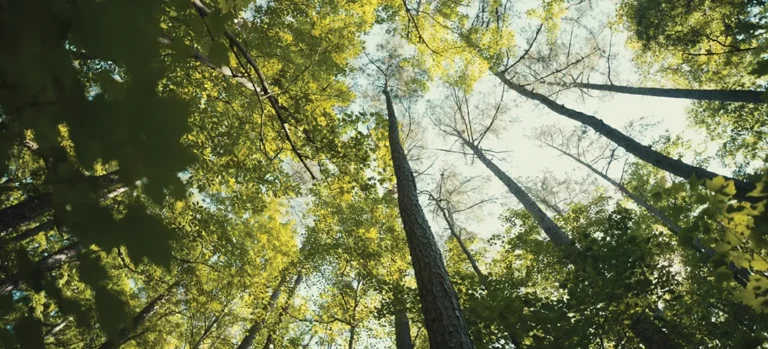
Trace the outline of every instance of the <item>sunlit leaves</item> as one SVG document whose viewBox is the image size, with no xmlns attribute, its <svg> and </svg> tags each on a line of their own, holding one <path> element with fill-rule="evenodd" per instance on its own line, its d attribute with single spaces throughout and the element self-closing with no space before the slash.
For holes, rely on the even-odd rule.
<svg viewBox="0 0 768 349">
<path fill-rule="evenodd" d="M 108 287 L 109 280 L 107 271 L 104 267 L 102 258 L 99 258 L 97 254 L 91 254 L 87 253 L 82 258 L 79 265 L 79 275 L 82 281 L 90 286 L 93 291 L 98 323 L 108 338 L 116 339 L 120 333 L 121 328 L 129 323 L 130 318 L 128 314 L 128 305 L 125 300 Z"/>
</svg>

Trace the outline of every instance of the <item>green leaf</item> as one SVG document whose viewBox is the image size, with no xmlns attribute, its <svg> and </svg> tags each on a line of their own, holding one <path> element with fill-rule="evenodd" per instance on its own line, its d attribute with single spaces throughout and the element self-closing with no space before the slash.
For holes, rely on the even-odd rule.
<svg viewBox="0 0 768 349">
<path fill-rule="evenodd" d="M 225 44 L 217 40 L 211 46 L 209 50 L 209 59 L 212 64 L 218 67 L 225 66 L 229 64 L 229 54 L 230 50 Z"/>
<path fill-rule="evenodd" d="M 14 335 L 12 331 L 6 328 L 2 327 L 0 327 L 0 345 L 5 348 L 13 348 L 17 346 L 18 345 Z"/>
<path fill-rule="evenodd" d="M 766 260 L 759 256 L 755 256 L 757 257 L 753 260 L 752 260 L 750 264 L 753 269 L 759 271 L 764 271 L 768 270 L 768 262 L 766 262 Z"/>
<path fill-rule="evenodd" d="M 725 178 L 721 176 L 719 176 L 712 179 L 708 179 L 704 182 L 706 186 L 710 191 L 717 192 L 725 185 Z"/>
<path fill-rule="evenodd" d="M 17 322 L 13 327 L 13 331 L 19 344 L 20 348 L 27 349 L 43 349 L 45 348 L 42 323 L 37 319 L 30 316 L 26 316 Z"/>
<path fill-rule="evenodd" d="M 176 233 L 157 218 L 145 212 L 145 208 L 138 204 L 132 204 L 127 207 L 128 213 L 120 222 L 120 234 L 123 236 L 129 257 L 134 261 L 139 262 L 145 258 L 159 266 L 169 269 L 171 262 L 171 242 L 177 238 Z"/>
<path fill-rule="evenodd" d="M 729 251 L 733 248 L 733 246 L 721 241 L 719 241 L 715 243 L 714 250 L 721 253 Z"/>
<path fill-rule="evenodd" d="M 110 339 L 114 340 L 118 339 L 122 328 L 130 325 L 130 316 L 128 312 L 129 306 L 123 299 L 105 287 L 101 286 L 94 289 L 95 297 L 95 304 L 97 312 L 97 320 L 101 329 Z"/>
<path fill-rule="evenodd" d="M 715 282 L 720 283 L 724 283 L 729 281 L 733 279 L 733 273 L 725 267 L 721 267 L 716 270 L 713 274 Z"/>
<path fill-rule="evenodd" d="M 79 277 L 84 283 L 95 289 L 108 280 L 108 274 L 106 268 L 104 267 L 98 254 L 93 252 L 86 252 L 81 255 L 78 265 Z"/>
</svg>

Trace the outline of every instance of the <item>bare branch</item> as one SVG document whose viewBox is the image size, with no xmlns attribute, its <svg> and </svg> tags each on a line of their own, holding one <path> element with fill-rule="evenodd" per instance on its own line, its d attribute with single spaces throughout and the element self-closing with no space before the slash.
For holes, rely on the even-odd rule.
<svg viewBox="0 0 768 349">
<path fill-rule="evenodd" d="M 516 61 L 502 70 L 500 72 L 505 73 L 515 66 L 525 58 L 528 54 L 534 45 L 545 23 L 541 23 L 537 29 L 534 36 L 526 50 L 523 53 Z"/>
</svg>

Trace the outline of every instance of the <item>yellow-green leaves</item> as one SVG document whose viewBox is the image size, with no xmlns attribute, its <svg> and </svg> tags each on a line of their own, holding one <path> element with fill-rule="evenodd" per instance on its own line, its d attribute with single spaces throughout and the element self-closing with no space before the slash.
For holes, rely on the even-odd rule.
<svg viewBox="0 0 768 349">
<path fill-rule="evenodd" d="M 731 196 L 736 193 L 735 186 L 733 181 L 726 181 L 724 177 L 719 176 L 712 179 L 707 179 L 705 185 L 710 191 L 716 192 L 720 192 L 727 196 Z"/>
</svg>

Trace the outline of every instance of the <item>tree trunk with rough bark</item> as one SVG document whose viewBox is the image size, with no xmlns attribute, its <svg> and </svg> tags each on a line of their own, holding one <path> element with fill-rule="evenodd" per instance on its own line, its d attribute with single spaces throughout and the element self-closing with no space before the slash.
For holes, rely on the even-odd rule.
<svg viewBox="0 0 768 349">
<path fill-rule="evenodd" d="M 625 94 L 658 97 L 684 99 L 706 101 L 755 103 L 756 104 L 768 102 L 764 97 L 766 91 L 744 90 L 718 90 L 696 89 L 664 88 L 637 87 L 607 84 L 585 83 L 570 83 L 566 84 L 556 83 L 547 83 L 550 85 L 565 87 L 573 87 L 611 92 Z"/>
<path fill-rule="evenodd" d="M 679 235 L 683 229 L 669 217 L 638 195 L 633 193 L 623 185 L 579 158 L 554 146 L 548 145 L 551 148 L 570 158 L 586 168 L 616 188 L 623 194 L 645 210 L 649 214 L 658 220 L 675 235 Z M 734 274 L 734 280 L 745 288 L 749 281 L 750 271 L 746 269 L 740 268 L 731 261 L 727 266 Z M 697 252 L 703 253 L 711 257 L 716 253 L 711 247 L 702 244 L 700 240 L 697 239 L 692 243 Z"/>
<path fill-rule="evenodd" d="M 30 224 L 52 210 L 52 193 L 48 192 L 29 197 L 19 203 L 0 209 L 0 237 L 3 237 L 18 227 Z M 117 170 L 103 175 L 89 178 L 97 183 L 100 188 L 105 191 L 102 196 L 103 200 L 112 198 L 129 189 L 124 186 L 116 187 L 120 182 Z"/>
<path fill-rule="evenodd" d="M 570 245 L 570 240 L 554 221 L 553 222 L 518 184 L 486 157 L 480 149 L 466 139 L 459 135 L 466 146 L 470 148 L 478 159 L 492 171 L 496 176 L 524 206 L 542 228 L 553 243 L 560 248 Z M 645 319 L 642 317 L 634 322 L 640 322 L 636 327 L 630 326 L 630 329 L 641 342 L 648 348 L 661 348 L 654 346 L 657 339 L 662 339 L 670 344 L 669 348 L 674 349 L 679 348 L 669 335 L 657 324 L 651 319 Z M 560 242 L 556 242 L 553 237 L 559 239 Z"/>
<path fill-rule="evenodd" d="M 487 284 L 488 280 L 487 276 L 483 272 L 480 268 L 471 252 L 467 248 L 457 230 L 452 212 L 447 208 L 443 207 L 436 198 L 435 202 L 445 221 L 449 228 L 450 235 L 455 238 L 461 249 L 470 263 L 479 280 L 482 287 L 489 291 Z M 514 346 L 514 348 L 523 348 L 522 344 L 515 335 L 513 330 L 509 327 L 508 322 L 509 320 L 504 312 L 498 314 L 502 323 L 501 325 L 507 333 L 509 339 Z"/>
<path fill-rule="evenodd" d="M 712 179 L 721 175 L 667 156 L 640 143 L 616 129 L 608 125 L 596 117 L 566 107 L 539 93 L 531 91 L 513 82 L 502 73 L 494 73 L 505 85 L 519 94 L 530 99 L 538 101 L 549 109 L 561 115 L 590 127 L 597 132 L 615 143 L 636 157 L 660 169 L 687 180 L 693 177 L 700 179 Z M 753 202 L 759 202 L 766 199 L 761 197 L 748 196 L 757 186 L 754 184 L 726 176 L 721 176 L 734 183 L 736 191 L 735 198 L 742 201 Z"/>
<path fill-rule="evenodd" d="M 289 311 L 291 303 L 290 303 L 296 291 L 299 287 L 303 281 L 303 276 L 300 272 L 295 279 L 294 283 L 286 296 L 286 301 L 277 317 L 275 323 L 275 327 L 281 323 L 282 319 Z M 263 349 L 269 349 L 274 341 L 274 327 L 268 334 L 264 344 Z"/>
<path fill-rule="evenodd" d="M 257 335 L 265 325 L 267 318 L 274 308 L 280 296 L 286 280 L 285 276 L 282 276 L 272 293 L 266 308 L 264 316 L 254 321 L 254 322 L 250 327 L 246 335 L 236 349 L 248 349 L 252 348 Z"/>
<path fill-rule="evenodd" d="M 428 335 L 431 348 L 473 348 L 457 295 L 451 283 L 441 254 L 419 201 L 415 180 L 400 139 L 398 124 L 390 92 L 385 88 L 383 92 L 385 96 L 388 119 L 388 136 L 397 186 L 399 211 L 408 243 L 412 264 L 414 271 Z"/>
<path fill-rule="evenodd" d="M 66 262 L 73 259 L 83 250 L 83 246 L 78 243 L 70 243 L 57 251 L 41 259 L 35 263 L 34 269 L 40 270 L 44 272 L 49 272 L 58 268 Z M 19 271 L 7 278 L 0 281 L 0 296 L 8 294 L 19 287 L 21 282 L 27 277 L 23 272 Z"/>
<path fill-rule="evenodd" d="M 4 208 L 0 210 L 0 237 L 4 236 L 11 232 L 14 228 L 29 224 L 50 210 L 52 203 L 52 193 L 45 193 L 30 197 L 16 204 Z"/>
<path fill-rule="evenodd" d="M 109 339 L 102 344 L 98 349 L 117 349 L 130 340 L 134 338 L 133 333 L 137 329 L 151 316 L 156 313 L 162 304 L 172 295 L 174 290 L 180 285 L 180 281 L 176 281 L 171 285 L 162 293 L 156 297 L 137 313 L 132 320 L 130 327 L 124 327 L 120 329 L 119 336 L 116 340 Z"/>
<path fill-rule="evenodd" d="M 44 232 L 53 230 L 55 227 L 55 223 L 53 219 L 51 219 L 17 234 L 10 237 L 1 242 L 0 244 L 15 243 L 20 243 L 41 233 Z"/>
<path fill-rule="evenodd" d="M 489 159 L 484 154 L 479 148 L 462 136 L 460 136 L 462 141 L 485 166 L 500 180 L 531 215 L 544 232 L 556 246 L 566 246 L 571 244 L 571 240 L 560 228 L 516 182 Z"/>
<path fill-rule="evenodd" d="M 405 307 L 400 306 L 396 311 L 394 315 L 394 320 L 396 344 L 396 349 L 413 349 L 413 345 L 410 330 L 410 324 L 407 312 Z"/>
</svg>

